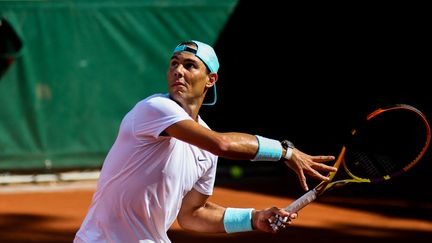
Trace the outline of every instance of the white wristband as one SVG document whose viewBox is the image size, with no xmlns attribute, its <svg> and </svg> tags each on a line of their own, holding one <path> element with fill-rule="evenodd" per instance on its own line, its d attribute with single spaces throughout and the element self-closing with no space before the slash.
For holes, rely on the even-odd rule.
<svg viewBox="0 0 432 243">
<path fill-rule="evenodd" d="M 290 147 L 289 146 L 286 150 L 286 152 L 284 156 L 284 157 L 286 160 L 290 160 L 292 156 L 293 149 Z"/>
<path fill-rule="evenodd" d="M 289 160 L 291 159 L 294 147 L 294 144 L 291 142 L 287 140 L 285 140 L 281 142 L 282 146 L 286 151 L 285 155 L 283 157 L 284 159 Z"/>
</svg>

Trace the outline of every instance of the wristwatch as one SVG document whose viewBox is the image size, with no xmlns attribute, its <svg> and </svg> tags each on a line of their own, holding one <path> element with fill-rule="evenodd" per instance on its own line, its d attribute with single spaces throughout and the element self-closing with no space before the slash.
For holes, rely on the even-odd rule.
<svg viewBox="0 0 432 243">
<path fill-rule="evenodd" d="M 293 143 L 291 141 L 287 140 L 283 140 L 281 143 L 282 147 L 286 150 L 286 152 L 284 156 L 284 159 L 289 160 L 291 159 L 292 154 L 293 150 L 295 147 Z"/>
</svg>

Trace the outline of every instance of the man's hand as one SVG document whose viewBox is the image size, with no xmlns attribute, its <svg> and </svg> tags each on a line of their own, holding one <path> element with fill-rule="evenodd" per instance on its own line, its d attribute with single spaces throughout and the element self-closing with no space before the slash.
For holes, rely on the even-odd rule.
<svg viewBox="0 0 432 243">
<path fill-rule="evenodd" d="M 284 228 L 292 223 L 292 220 L 297 218 L 297 213 L 290 213 L 282 209 L 280 209 L 276 207 L 272 207 L 264 210 L 254 210 L 252 213 L 252 225 L 255 230 L 257 230 L 265 232 L 276 233 L 279 229 Z M 271 223 L 272 223 L 277 220 L 276 219 L 276 215 L 277 215 L 282 218 L 286 218 L 287 220 L 278 227 L 274 229 L 271 227 Z"/>
<path fill-rule="evenodd" d="M 308 187 L 305 174 L 312 176 L 314 178 L 321 180 L 328 180 L 330 179 L 319 172 L 327 173 L 332 172 L 336 172 L 337 168 L 323 164 L 323 162 L 327 162 L 335 159 L 335 156 L 312 156 L 304 153 L 296 148 L 294 148 L 292 155 L 290 160 L 285 160 L 285 164 L 293 170 L 298 175 L 301 185 L 306 192 Z"/>
</svg>

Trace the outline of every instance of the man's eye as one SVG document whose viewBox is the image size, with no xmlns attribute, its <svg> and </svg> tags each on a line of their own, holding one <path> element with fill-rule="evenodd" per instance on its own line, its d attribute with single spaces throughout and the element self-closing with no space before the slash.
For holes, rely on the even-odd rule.
<svg viewBox="0 0 432 243">
<path fill-rule="evenodd" d="M 186 63 L 184 66 L 185 68 L 189 70 L 190 69 L 195 68 L 195 66 L 191 63 Z"/>
<path fill-rule="evenodd" d="M 174 61 L 173 60 L 170 64 L 171 67 L 177 67 L 178 66 L 178 62 Z"/>
</svg>

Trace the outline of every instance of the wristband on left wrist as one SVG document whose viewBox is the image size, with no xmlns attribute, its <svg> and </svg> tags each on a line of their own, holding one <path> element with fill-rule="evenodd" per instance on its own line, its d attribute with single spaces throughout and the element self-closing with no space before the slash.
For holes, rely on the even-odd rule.
<svg viewBox="0 0 432 243">
<path fill-rule="evenodd" d="M 278 161 L 280 160 L 282 156 L 283 150 L 281 143 L 277 140 L 271 139 L 257 135 L 254 137 L 256 137 L 258 144 L 258 152 L 257 150 L 255 157 L 250 161 Z"/>
<path fill-rule="evenodd" d="M 293 143 L 291 141 L 287 140 L 283 140 L 281 143 L 282 146 L 286 151 L 285 155 L 283 157 L 284 159 L 289 160 L 291 159 L 293 150 L 295 147 Z"/>
</svg>

